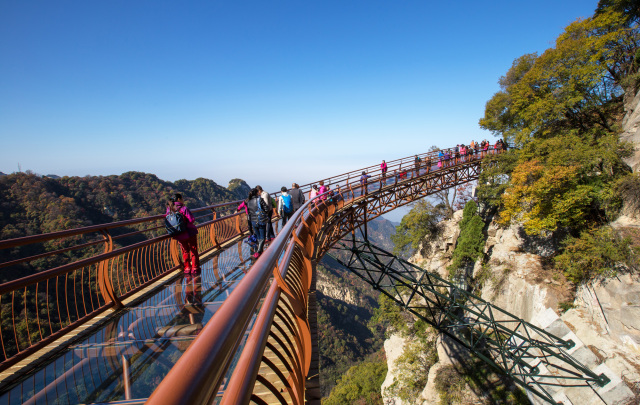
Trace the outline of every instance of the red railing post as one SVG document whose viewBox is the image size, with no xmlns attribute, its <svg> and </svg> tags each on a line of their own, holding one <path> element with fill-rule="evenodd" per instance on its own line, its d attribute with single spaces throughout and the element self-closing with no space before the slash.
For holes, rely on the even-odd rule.
<svg viewBox="0 0 640 405">
<path fill-rule="evenodd" d="M 116 293 L 115 293 L 108 270 L 110 259 L 101 260 L 98 266 L 98 275 L 97 275 L 99 290 L 106 303 L 110 303 L 113 302 L 116 308 L 122 308 L 123 305 Z M 113 240 L 107 229 L 105 229 L 100 232 L 106 237 L 104 253 L 109 253 L 113 251 Z"/>
</svg>

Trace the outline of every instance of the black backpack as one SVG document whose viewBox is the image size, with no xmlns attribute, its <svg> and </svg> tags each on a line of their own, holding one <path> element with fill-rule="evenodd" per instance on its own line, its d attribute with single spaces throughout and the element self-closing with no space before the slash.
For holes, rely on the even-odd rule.
<svg viewBox="0 0 640 405">
<path fill-rule="evenodd" d="M 165 218 L 165 226 L 169 235 L 174 236 L 186 231 L 187 222 L 183 214 L 178 212 L 171 211 Z"/>
<path fill-rule="evenodd" d="M 262 199 L 261 197 L 257 197 L 257 207 L 256 214 L 257 212 L 258 223 L 262 224 L 266 224 L 269 220 L 269 217 L 267 212 L 262 209 L 261 204 L 260 204 Z"/>
</svg>

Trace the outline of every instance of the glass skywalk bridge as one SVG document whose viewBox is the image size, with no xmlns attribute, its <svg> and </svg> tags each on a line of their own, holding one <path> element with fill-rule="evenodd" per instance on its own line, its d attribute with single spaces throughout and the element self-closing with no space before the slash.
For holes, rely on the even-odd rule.
<svg viewBox="0 0 640 405">
<path fill-rule="evenodd" d="M 440 161 L 437 151 L 419 155 L 424 163 L 416 168 L 414 156 L 389 162 L 388 172 L 382 173 L 377 165 L 325 179 L 333 193 L 317 197 L 298 210 L 260 258 L 251 262 L 249 248 L 241 242 L 247 234 L 246 214 L 236 212 L 236 202 L 197 209 L 199 220 L 198 245 L 204 267 L 200 277 L 181 276 L 182 263 L 175 242 L 165 235 L 158 216 L 4 241 L 0 241 L 0 250 L 72 238 L 72 243 L 52 243 L 56 248 L 0 263 L 0 269 L 60 255 L 77 248 L 87 258 L 54 267 L 0 283 L 2 355 L 0 359 L 0 403 L 146 403 L 155 404 L 319 403 L 315 300 L 315 263 L 344 237 L 366 227 L 367 221 L 430 194 L 478 179 L 481 169 L 497 151 Z M 497 346 L 510 344 L 500 335 L 495 335 Z M 359 180 L 363 169 L 372 176 L 364 183 Z M 495 336 L 484 332 L 482 341 Z M 533 354 L 533 361 L 546 361 Z M 302 191 L 308 191 L 311 185 L 302 185 Z M 570 359 L 562 353 L 555 358 Z M 501 355 L 514 357 L 508 350 Z M 562 344 L 552 349 L 563 351 Z"/>
<path fill-rule="evenodd" d="M 60 353 L 45 360 L 34 370 L 24 375 L 0 396 L 0 404 L 53 404 L 104 403 L 143 403 L 148 397 L 246 274 L 252 263 L 249 246 L 240 241 L 202 264 L 202 274 L 193 276 L 181 274 L 173 277 L 166 285 L 161 286 L 134 305 L 121 309 L 107 321 L 96 327 L 96 331 L 67 347 Z M 245 336 L 252 330 L 250 326 Z"/>
</svg>

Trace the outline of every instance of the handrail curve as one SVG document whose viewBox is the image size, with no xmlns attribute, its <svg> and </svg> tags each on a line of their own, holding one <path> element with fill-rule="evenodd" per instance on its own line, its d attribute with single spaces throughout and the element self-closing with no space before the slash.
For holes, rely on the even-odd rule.
<svg viewBox="0 0 640 405">
<path fill-rule="evenodd" d="M 245 351 L 253 356 L 247 364 L 254 365 L 258 356 L 263 360 L 260 367 L 266 367 L 273 357 L 294 358 L 279 372 L 286 376 L 286 395 L 304 403 L 304 383 L 311 359 L 311 336 L 306 311 L 316 261 L 323 253 L 318 244 L 327 232 L 321 233 L 327 225 L 334 226 L 335 212 L 353 208 L 356 204 L 374 194 L 371 189 L 395 187 L 406 182 L 414 168 L 412 156 L 388 162 L 389 168 L 385 177 L 373 166 L 366 168 L 372 176 L 364 186 L 353 181 L 362 169 L 327 178 L 333 190 L 308 201 L 298 210 L 220 308 L 179 361 L 189 365 L 181 371 L 187 388 L 174 403 L 204 403 L 216 395 L 241 339 L 254 316 L 263 317 L 263 311 L 270 311 L 262 326 L 270 324 L 270 332 L 257 334 L 255 350 Z M 165 276 L 178 273 L 182 265 L 177 243 L 167 235 L 154 236 L 164 215 L 147 217 L 1 241 L 0 250 L 75 237 L 81 238 L 77 245 L 63 247 L 65 254 L 75 248 L 104 246 L 103 252 L 27 275 L 19 275 L 0 284 L 0 372 L 109 309 L 123 306 L 125 300 Z M 203 254 L 213 252 L 246 235 L 248 230 L 246 213 L 237 211 L 235 201 L 192 210 L 213 218 L 198 225 L 198 250 Z M 116 246 L 114 241 L 124 236 L 115 229 L 124 229 L 127 236 L 153 232 L 152 237 L 124 246 Z M 163 391 L 161 383 L 150 399 L 159 396 L 165 404 L 172 395 Z M 34 257 L 40 261 L 61 252 L 57 250 L 26 258 L 24 262 L 29 263 Z M 436 151 L 417 155 L 435 164 Z M 126 226 L 145 225 L 145 229 L 126 233 Z M 88 243 L 83 238 L 98 232 L 100 239 Z M 272 288 L 277 290 L 263 303 L 264 296 Z M 16 276 L 6 266 L 0 273 Z M 309 191 L 311 183 L 300 188 Z M 478 160 L 464 164 L 479 165 Z M 426 174 L 430 171 L 432 165 L 426 165 Z M 181 359 L 197 359 L 196 363 Z M 252 331 L 261 329 L 254 325 Z"/>
<path fill-rule="evenodd" d="M 409 186 L 413 183 L 428 182 L 431 176 L 435 178 L 449 175 L 446 170 L 427 171 L 408 180 L 394 180 L 390 185 L 378 178 L 371 178 L 369 185 L 378 182 L 380 187 L 375 192 L 365 184 L 338 188 L 307 201 L 290 219 L 269 248 L 257 260 L 250 271 L 231 294 L 185 353 L 177 362 L 148 400 L 146 404 L 209 404 L 216 398 L 231 365 L 233 356 L 229 351 L 232 342 L 238 345 L 246 330 L 237 326 L 249 324 L 255 310 L 259 312 L 228 383 L 224 388 L 221 404 L 271 403 L 304 404 L 304 387 L 311 360 L 311 338 L 307 314 L 299 311 L 300 296 L 306 305 L 315 262 L 324 254 L 329 232 L 324 228 L 336 226 L 336 213 L 349 211 L 352 219 L 356 222 L 352 212 L 357 205 L 377 194 L 383 195 L 403 183 Z M 481 165 L 479 160 L 451 163 L 450 170 L 456 171 Z M 455 181 L 467 182 L 477 178 L 477 168 L 472 176 L 455 177 Z M 263 368 L 265 373 L 278 375 L 275 381 L 265 379 L 262 373 Z M 414 197 L 404 193 L 405 200 L 392 208 L 409 203 Z M 257 307 L 264 290 L 268 290 L 262 306 Z M 283 366 L 275 366 L 273 358 L 280 358 Z M 431 192 L 439 191 L 441 187 L 434 187 Z M 280 276 L 270 277 L 275 272 L 279 272 Z M 423 194 L 418 193 L 415 198 L 421 198 Z M 282 359 L 289 359 L 294 365 Z"/>
</svg>

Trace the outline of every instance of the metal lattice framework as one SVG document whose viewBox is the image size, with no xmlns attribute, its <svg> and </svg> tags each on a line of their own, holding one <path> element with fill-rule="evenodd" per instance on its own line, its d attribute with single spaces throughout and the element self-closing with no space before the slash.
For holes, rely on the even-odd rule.
<svg viewBox="0 0 640 405">
<path fill-rule="evenodd" d="M 478 160 L 454 165 L 448 168 L 430 173 L 425 173 L 400 183 L 394 183 L 390 185 L 380 184 L 380 188 L 372 193 L 365 192 L 361 199 L 352 191 L 343 193 L 343 197 L 346 201 L 353 200 L 351 204 L 346 205 L 327 221 L 320 233 L 317 256 L 321 257 L 336 243 L 355 229 L 363 225 L 367 222 L 399 207 L 446 189 L 458 186 L 478 179 L 481 170 L 482 162 Z"/>
<path fill-rule="evenodd" d="M 333 248 L 348 259 L 333 258 L 405 309 L 456 341 L 487 363 L 501 370 L 530 392 L 551 403 L 556 403 L 549 390 L 549 386 L 567 386 L 602 387 L 610 381 L 604 374 L 598 376 L 566 352 L 574 346 L 574 341 L 561 339 L 488 302 L 453 283 L 393 255 L 371 244 L 367 240 L 358 241 L 353 231 L 351 243 L 338 242 Z"/>
<path fill-rule="evenodd" d="M 265 252 L 255 263 L 212 317 L 148 399 L 149 404 L 207 404 L 221 397 L 223 405 L 249 402 L 290 404 L 319 403 L 320 399 L 309 387 L 317 373 L 313 333 L 315 318 L 314 272 L 316 262 L 334 246 L 349 253 L 342 263 L 399 304 L 463 345 L 489 364 L 503 370 L 528 390 L 548 401 L 552 401 L 546 385 L 606 385 L 606 376 L 592 373 L 567 353 L 573 342 L 560 339 L 486 302 L 451 283 L 397 258 L 366 242 L 366 223 L 378 216 L 431 194 L 477 180 L 481 171 L 492 160 L 483 158 L 502 150 L 490 150 L 468 157 L 436 160 L 437 151 L 419 155 L 427 163 L 421 166 L 410 157 L 394 161 L 388 172 L 370 170 L 371 179 L 358 183 L 359 170 L 326 179 L 332 190 L 307 202 L 297 211 Z M 0 356 L 0 369 L 5 368 L 108 309 L 122 307 L 133 294 L 161 278 L 182 271 L 179 255 L 167 236 L 156 236 L 160 216 L 146 218 L 0 242 L 0 250 L 99 232 L 104 236 L 96 242 L 79 241 L 74 249 L 106 243 L 106 251 L 95 256 L 6 282 L 0 286 L 1 315 L 10 317 L 12 329 L 0 330 L 2 337 L 13 335 L 14 349 L 9 350 L 11 339 L 1 339 L 4 357 Z M 235 213 L 236 202 L 193 211 L 211 212 L 199 227 L 199 250 L 214 255 L 238 242 L 238 258 L 242 257 L 239 240 L 247 234 L 245 213 Z M 77 316 L 43 333 L 39 316 L 51 318 L 64 311 L 39 311 L 33 316 L 25 315 L 26 333 L 18 333 L 20 311 L 13 308 L 39 308 L 41 298 L 58 304 L 54 308 L 76 307 Z M 82 288 L 73 288 L 68 279 L 92 288 L 92 294 L 104 297 L 93 307 L 78 306 L 77 302 L 85 296 Z M 72 248 L 66 248 L 0 263 L 1 268 L 63 253 Z M 148 233 L 150 239 L 116 248 L 112 239 Z M 121 355 L 125 400 L 131 398 L 129 371 L 130 361 Z M 78 294 L 48 298 L 46 292 L 60 281 L 68 290 Z M 139 231 L 113 236 L 109 230 L 133 225 L 141 227 Z M 363 229 L 365 242 L 357 242 L 354 236 L 357 228 Z M 349 234 L 353 236 L 349 246 L 343 239 Z M 144 325 L 144 319 L 131 325 Z M 223 210 L 227 215 L 218 217 Z"/>
</svg>

